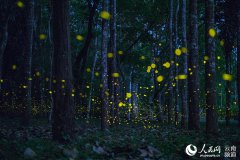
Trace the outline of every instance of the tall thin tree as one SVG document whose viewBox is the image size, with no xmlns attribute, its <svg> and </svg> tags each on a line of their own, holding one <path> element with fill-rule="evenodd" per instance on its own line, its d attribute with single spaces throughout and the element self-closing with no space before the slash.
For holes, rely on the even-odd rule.
<svg viewBox="0 0 240 160">
<path fill-rule="evenodd" d="M 186 16 L 186 0 L 182 0 L 182 33 L 182 43 L 183 51 L 185 52 L 183 56 L 184 56 L 183 69 L 183 70 L 184 75 L 187 75 L 188 71 L 187 72 L 188 66 L 187 43 L 187 28 L 186 23 L 187 25 Z M 188 127 L 187 126 L 187 117 L 188 99 L 188 88 L 187 83 L 188 85 L 188 79 L 186 79 L 183 81 L 182 90 L 182 109 L 181 126 L 184 128 Z"/>
<path fill-rule="evenodd" d="M 205 81 L 206 81 L 205 85 L 206 105 L 206 129 L 207 133 L 217 133 L 218 129 L 217 109 L 217 105 L 216 96 L 217 98 L 216 91 L 216 73 L 215 52 L 215 31 L 215 22 L 214 18 L 215 12 L 215 7 L 214 0 L 205 0 L 205 37 L 206 41 L 205 46 L 205 55 L 207 59 L 205 66 Z"/>
<path fill-rule="evenodd" d="M 108 115 L 109 101 L 108 80 L 108 69 L 107 56 L 107 52 L 108 34 L 108 24 L 107 20 L 103 18 L 102 21 L 102 43 L 101 45 L 102 49 L 101 53 L 102 53 L 102 74 L 102 91 L 101 95 L 102 99 L 101 118 L 101 129 L 103 130 L 107 128 L 108 126 Z M 108 11 L 108 6 L 109 2 L 108 0 L 104 0 L 103 3 L 103 11 L 106 12 Z"/>
<path fill-rule="evenodd" d="M 28 125 L 30 124 L 31 118 L 31 100 L 32 102 L 31 89 L 32 83 L 31 83 L 32 63 L 32 57 L 33 39 L 33 35 L 34 15 L 34 0 L 28 0 L 30 1 L 26 1 L 25 19 L 24 36 L 24 40 L 23 59 L 22 67 L 23 75 L 23 79 L 22 84 L 24 85 L 21 93 L 22 95 L 22 100 L 21 98 L 22 103 L 23 113 L 23 124 Z"/>
<path fill-rule="evenodd" d="M 53 76 L 57 81 L 57 83 L 53 85 L 55 92 L 53 96 L 53 118 L 52 129 L 53 139 L 60 142 L 64 142 L 68 140 L 68 138 L 73 137 L 74 118 L 73 95 L 72 90 L 73 90 L 71 58 L 70 49 L 69 30 L 69 26 L 68 24 L 69 20 L 68 16 L 69 0 L 57 0 L 59 1 L 52 0 L 53 14 L 53 43 L 54 47 L 53 66 Z"/>
<path fill-rule="evenodd" d="M 199 121 L 200 121 L 199 110 L 199 71 L 198 56 L 199 52 L 198 47 L 198 17 L 197 0 L 190 0 L 189 6 L 190 14 L 189 12 L 190 16 L 189 36 L 189 61 L 188 65 L 189 65 L 188 80 L 189 103 L 189 118 L 188 120 L 189 124 L 189 129 L 198 130 L 199 130 L 200 126 Z"/>
</svg>

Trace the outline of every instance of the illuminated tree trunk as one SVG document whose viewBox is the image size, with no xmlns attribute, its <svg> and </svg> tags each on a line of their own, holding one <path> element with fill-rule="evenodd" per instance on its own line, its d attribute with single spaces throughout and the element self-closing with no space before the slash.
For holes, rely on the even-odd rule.
<svg viewBox="0 0 240 160">
<path fill-rule="evenodd" d="M 190 13 L 190 22 L 189 31 L 190 29 L 189 36 L 189 58 L 188 63 L 190 71 L 188 73 L 188 81 L 189 103 L 189 118 L 188 120 L 189 124 L 189 129 L 195 130 L 199 130 L 200 126 L 199 121 L 200 123 L 199 108 L 199 89 L 200 91 L 199 84 L 199 73 L 198 54 L 199 54 L 198 47 L 198 17 L 197 4 L 197 0 L 190 0 L 190 7 L 189 5 Z"/>
<path fill-rule="evenodd" d="M 184 79 L 186 80 L 183 80 L 182 89 L 182 107 L 181 124 L 182 128 L 186 129 L 187 127 L 187 117 L 188 99 L 188 79 Z M 187 37 L 186 14 L 186 0 L 182 0 L 182 47 L 187 49 Z M 184 75 L 187 75 L 188 71 L 188 57 L 187 53 L 183 53 L 184 60 L 183 65 L 183 71 Z"/>
<path fill-rule="evenodd" d="M 216 74 L 215 53 L 215 37 L 209 35 L 209 31 L 215 31 L 215 22 L 214 18 L 215 12 L 214 0 L 205 0 L 205 17 L 206 15 L 205 24 L 205 39 L 206 37 L 205 44 L 205 56 L 209 58 L 206 62 L 205 67 L 205 81 L 206 81 L 205 85 L 206 105 L 206 132 L 209 134 L 213 133 L 213 134 L 218 132 L 218 128 L 217 107 L 217 103 L 216 96 L 217 98 L 216 91 Z"/>
<path fill-rule="evenodd" d="M 29 125 L 31 120 L 31 105 L 32 97 L 31 90 L 32 84 L 30 78 L 31 78 L 32 70 L 32 57 L 33 39 L 33 35 L 34 15 L 34 0 L 30 0 L 26 2 L 25 22 L 24 35 L 24 40 L 23 59 L 22 67 L 23 75 L 23 80 L 22 82 L 23 86 L 21 95 L 22 97 L 22 102 L 21 102 L 23 110 L 22 124 Z"/>
<path fill-rule="evenodd" d="M 109 103 L 108 99 L 109 101 L 108 80 L 108 65 L 107 60 L 108 62 L 107 55 L 107 51 L 108 33 L 108 24 L 107 20 L 103 19 L 102 20 L 102 86 L 103 84 L 101 96 L 102 98 L 101 119 L 101 129 L 104 130 L 108 127 L 108 117 Z M 108 9 L 108 5 L 109 1 L 108 0 L 104 0 L 103 3 L 103 11 L 107 11 Z"/>
<path fill-rule="evenodd" d="M 69 138 L 73 137 L 74 119 L 74 112 L 72 92 L 73 89 L 71 60 L 69 35 L 68 16 L 69 0 L 57 0 L 59 1 L 52 0 L 53 14 L 53 36 L 54 52 L 53 61 L 54 59 L 53 66 L 53 76 L 57 81 L 57 83 L 53 85 L 55 91 L 56 91 L 53 95 L 53 118 L 52 129 L 53 139 L 60 142 L 64 142 L 69 140 Z"/>
</svg>

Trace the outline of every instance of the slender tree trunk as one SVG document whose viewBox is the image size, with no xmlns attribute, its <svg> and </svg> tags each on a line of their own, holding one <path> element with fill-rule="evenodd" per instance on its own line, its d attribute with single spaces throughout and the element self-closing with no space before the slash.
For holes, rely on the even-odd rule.
<svg viewBox="0 0 240 160">
<path fill-rule="evenodd" d="M 98 52 L 96 51 L 93 64 L 92 68 L 91 79 L 90 86 L 90 90 L 88 100 L 88 108 L 87 119 L 89 120 L 91 112 L 91 105 L 92 99 L 93 85 L 94 79 L 95 69 L 96 63 L 98 59 Z M 97 47 L 97 46 L 98 45 L 94 46 Z"/>
<path fill-rule="evenodd" d="M 205 49 L 206 53 L 204 54 L 210 59 L 206 61 L 205 68 L 205 81 L 206 81 L 205 85 L 206 105 L 206 130 L 208 134 L 214 134 L 218 132 L 218 126 L 217 109 L 217 105 L 216 96 L 217 98 L 216 91 L 216 74 L 215 53 L 215 37 L 211 37 L 209 34 L 209 30 L 212 29 L 216 30 L 215 29 L 214 23 L 215 23 L 214 17 L 215 13 L 215 7 L 214 0 L 205 0 L 205 17 L 206 15 L 205 24 L 206 22 L 205 31 L 205 35 L 206 41 L 205 39 L 206 44 Z"/>
<path fill-rule="evenodd" d="M 170 0 L 170 11 L 169 15 L 170 13 L 169 24 L 169 47 L 170 57 L 170 61 L 173 61 L 174 56 L 173 51 L 173 0 Z M 173 105 L 173 101 L 172 101 L 174 93 L 173 95 L 173 86 L 171 83 L 169 87 L 169 91 L 168 108 L 168 122 L 169 124 L 172 123 L 172 119 Z M 170 74 L 170 81 L 173 82 L 174 77 L 173 72 L 174 70 L 173 63 L 171 63 Z"/>
<path fill-rule="evenodd" d="M 188 76 L 188 81 L 189 103 L 189 121 L 188 119 L 189 125 L 189 129 L 195 130 L 199 130 L 200 128 L 200 124 L 199 105 L 199 89 L 200 91 L 199 84 L 199 73 L 198 54 L 199 54 L 198 49 L 198 17 L 197 4 L 197 0 L 190 0 L 190 7 L 189 5 L 190 13 L 190 24 L 189 31 L 190 29 L 189 36 L 190 34 L 189 41 L 189 68 L 190 70 Z"/>
<path fill-rule="evenodd" d="M 23 60 L 23 64 L 22 68 L 23 72 L 23 83 L 22 81 L 23 86 L 25 86 L 22 90 L 22 100 L 21 105 L 22 103 L 23 112 L 22 123 L 25 125 L 29 125 L 31 121 L 31 103 L 32 99 L 31 92 L 31 88 L 32 84 L 30 79 L 28 78 L 31 78 L 32 70 L 32 59 L 33 39 L 33 35 L 34 15 L 34 0 L 29 0 L 26 4 L 25 21 L 24 40 Z"/>
<path fill-rule="evenodd" d="M 53 120 L 52 129 L 53 139 L 62 143 L 69 140 L 69 138 L 73 137 L 74 119 L 73 95 L 72 91 L 73 87 L 72 82 L 72 71 L 71 60 L 69 35 L 68 16 L 69 0 L 57 0 L 59 1 L 52 0 L 53 12 L 53 35 L 54 53 L 53 60 L 54 58 L 53 76 L 57 81 L 57 83 L 53 85 L 56 92 L 53 95 Z"/>
<path fill-rule="evenodd" d="M 2 71 L 3 65 L 2 67 L 3 59 L 3 54 L 6 48 L 8 36 L 8 26 L 9 14 L 7 10 L 7 6 L 8 6 L 7 0 L 3 0 L 2 4 L 0 8 L 1 17 L 0 18 L 0 25 L 1 23 L 0 28 L 0 81 L 2 80 Z M 3 82 L 0 82 L 0 89 L 1 91 L 1 83 Z"/>
<path fill-rule="evenodd" d="M 179 103 L 180 105 L 179 100 L 179 82 L 180 81 L 176 80 L 175 93 L 176 91 L 175 95 L 176 99 L 175 97 L 175 125 L 178 125 L 179 123 Z M 179 6 L 179 0 L 177 0 L 177 3 L 175 15 L 175 48 L 178 48 L 178 22 Z M 178 65 L 177 67 L 175 64 L 175 72 L 176 74 L 174 75 L 178 75 L 179 73 Z M 179 57 L 175 56 L 175 63 L 178 63 L 178 58 Z"/>
<path fill-rule="evenodd" d="M 108 127 L 109 119 L 108 120 L 109 114 L 108 116 L 109 105 L 109 101 L 108 80 L 108 73 L 107 52 L 108 34 L 108 24 L 107 20 L 103 19 L 102 20 L 102 84 L 103 84 L 101 96 L 102 96 L 102 100 L 101 117 L 101 129 L 104 130 Z M 104 0 L 103 3 L 103 9 L 104 11 L 108 11 L 108 6 L 109 2 L 108 0 Z"/>
<path fill-rule="evenodd" d="M 111 4 L 110 11 L 112 18 L 111 16 L 110 27 L 110 52 L 113 53 L 112 68 L 113 73 L 118 73 L 117 64 L 117 43 L 116 45 L 117 40 L 116 19 L 116 0 L 111 0 L 110 3 Z M 112 80 L 112 108 L 113 112 L 112 119 L 113 117 L 113 122 L 117 122 L 115 123 L 118 124 L 118 114 L 119 110 L 118 106 L 119 102 L 119 92 L 120 90 L 119 77 L 113 77 L 111 78 Z"/>
<path fill-rule="evenodd" d="M 187 127 L 187 117 L 188 99 L 188 79 L 184 79 L 186 80 L 183 80 L 182 91 L 182 109 L 181 124 L 182 128 L 186 129 Z M 186 16 L 186 0 L 182 0 L 182 47 L 187 49 L 187 30 L 186 23 L 187 25 Z M 183 53 L 184 60 L 183 65 L 183 71 L 184 75 L 187 75 L 188 71 L 188 53 Z"/>
<path fill-rule="evenodd" d="M 238 125 L 240 128 L 240 4 L 238 4 L 238 26 L 237 41 L 237 84 L 238 100 L 238 109 L 239 107 L 238 114 Z"/>
<path fill-rule="evenodd" d="M 224 47 L 225 53 L 226 71 L 227 74 L 231 74 L 231 62 L 232 56 L 231 58 L 233 42 L 232 35 L 232 26 L 229 24 L 227 23 L 230 23 L 232 17 L 230 9 L 226 7 L 225 12 L 225 42 Z M 226 113 L 225 118 L 226 122 L 226 126 L 229 126 L 230 117 L 231 101 L 232 90 L 231 85 L 231 81 L 226 81 L 226 86 L 225 90 L 226 96 Z M 230 1 L 227 1 L 225 2 L 228 7 L 231 6 Z"/>
</svg>

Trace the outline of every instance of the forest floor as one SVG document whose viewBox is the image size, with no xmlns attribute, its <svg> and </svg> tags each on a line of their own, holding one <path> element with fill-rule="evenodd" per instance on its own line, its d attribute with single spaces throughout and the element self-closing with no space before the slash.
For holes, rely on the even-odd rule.
<svg viewBox="0 0 240 160">
<path fill-rule="evenodd" d="M 47 122 L 39 120 L 33 123 L 32 127 L 21 127 L 16 119 L 7 120 L 2 118 L 0 121 L 0 159 L 3 160 L 34 159 L 50 160 L 69 160 L 78 159 L 83 160 L 114 159 L 118 160 L 133 159 L 142 159 L 146 160 L 155 159 L 170 159 L 177 160 L 190 158 L 185 154 L 185 147 L 190 144 L 194 144 L 196 146 L 203 146 L 203 144 L 223 147 L 227 145 L 231 146 L 236 145 L 239 152 L 240 144 L 240 131 L 233 122 L 230 127 L 225 127 L 224 124 L 220 124 L 220 131 L 218 136 L 207 137 L 204 132 L 196 132 L 183 130 L 178 127 L 163 125 L 159 127 L 158 122 L 150 122 L 146 121 L 133 123 L 135 122 L 122 124 L 117 127 L 112 127 L 104 132 L 99 129 L 99 125 L 96 120 L 91 122 L 90 124 L 86 124 L 84 120 L 79 120 L 79 128 L 76 129 L 77 137 L 73 142 L 67 145 L 61 145 L 56 143 L 51 140 L 51 131 L 50 126 Z M 190 159 L 200 159 L 195 156 Z"/>
</svg>

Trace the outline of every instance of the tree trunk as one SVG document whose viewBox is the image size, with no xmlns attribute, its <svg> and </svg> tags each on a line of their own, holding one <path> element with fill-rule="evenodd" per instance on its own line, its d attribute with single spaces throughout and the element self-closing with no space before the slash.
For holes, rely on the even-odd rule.
<svg viewBox="0 0 240 160">
<path fill-rule="evenodd" d="M 118 73 L 117 62 L 117 31 L 116 24 L 117 8 L 116 0 L 111 0 L 111 13 L 112 19 L 111 17 L 110 34 L 111 51 L 113 54 L 113 64 L 112 62 L 113 73 Z M 119 122 L 119 108 L 118 104 L 119 104 L 120 88 L 119 77 L 113 77 L 113 94 L 114 98 L 113 107 L 115 111 L 114 114 L 115 112 L 113 119 L 114 117 L 114 121 L 117 125 Z"/>
<path fill-rule="evenodd" d="M 22 98 L 22 102 L 21 102 L 23 110 L 22 124 L 27 125 L 29 125 L 31 121 L 31 103 L 32 99 L 31 92 L 31 88 L 32 84 L 30 79 L 28 78 L 31 78 L 32 70 L 32 57 L 33 39 L 33 35 L 34 15 L 34 0 L 30 0 L 26 2 L 25 22 L 24 35 L 24 41 L 23 60 L 22 66 L 23 76 L 22 74 L 23 79 L 22 83 L 24 87 L 22 88 L 22 92 L 21 94 Z"/>
<path fill-rule="evenodd" d="M 108 73 L 107 52 L 108 34 L 108 24 L 107 20 L 103 19 L 102 20 L 102 86 L 103 84 L 102 90 L 101 97 L 102 95 L 102 100 L 101 117 L 101 129 L 104 130 L 108 127 L 108 116 L 109 103 L 108 98 L 109 100 L 108 81 Z M 103 3 L 103 11 L 107 11 L 108 9 L 108 5 L 109 1 L 108 0 L 104 0 Z"/>
<path fill-rule="evenodd" d="M 88 108 L 87 119 L 89 120 L 91 112 L 91 105 L 92 99 L 93 85 L 94 79 L 95 69 L 96 63 L 98 59 L 98 52 L 96 49 L 96 51 L 93 64 L 92 69 L 91 77 L 90 88 L 88 100 Z M 97 42 L 95 46 L 96 48 L 97 46 Z"/>
<path fill-rule="evenodd" d="M 189 31 L 190 29 L 189 36 L 190 34 L 189 41 L 189 67 L 188 67 L 190 70 L 188 75 L 189 79 L 188 83 L 189 99 L 189 118 L 188 123 L 189 121 L 189 129 L 195 130 L 199 130 L 200 126 L 199 121 L 200 123 L 199 108 L 199 89 L 200 91 L 199 84 L 199 77 L 198 72 L 199 74 L 198 54 L 199 54 L 198 49 L 198 17 L 197 4 L 197 0 L 190 0 L 190 7 L 189 5 L 190 11 L 190 24 Z"/>
<path fill-rule="evenodd" d="M 237 41 L 237 87 L 238 99 L 237 103 L 238 101 L 238 125 L 240 128 L 240 4 L 238 4 L 238 26 Z"/>
<path fill-rule="evenodd" d="M 169 27 L 169 47 L 170 57 L 170 61 L 173 61 L 174 56 L 173 53 L 173 0 L 170 0 L 170 10 Z M 173 100 L 172 102 L 173 96 L 173 86 L 171 83 L 169 87 L 169 91 L 168 108 L 168 122 L 169 124 L 172 123 L 172 119 L 173 105 Z M 174 76 L 173 73 L 174 70 L 173 63 L 171 63 L 170 74 L 170 81 L 173 83 Z"/>
<path fill-rule="evenodd" d="M 178 118 L 179 120 L 179 103 L 180 105 L 179 100 L 179 82 L 180 81 L 176 80 L 175 93 L 175 125 L 178 125 L 179 121 Z M 179 6 L 179 0 L 177 2 L 177 3 L 175 15 L 175 47 L 177 50 L 178 46 L 178 22 Z M 175 75 L 178 75 L 179 73 L 179 71 L 178 66 L 175 65 Z M 177 56 L 175 54 L 175 64 L 178 63 L 178 61 L 179 61 Z"/>
<path fill-rule="evenodd" d="M 53 70 L 53 76 L 57 81 L 57 83 L 53 85 L 55 91 L 56 91 L 53 95 L 53 120 L 52 129 L 53 139 L 60 142 L 64 142 L 69 140 L 69 138 L 73 137 L 74 119 L 74 112 L 72 92 L 73 87 L 72 82 L 72 70 L 71 61 L 70 46 L 69 35 L 68 16 L 69 0 L 57 0 L 59 1 L 52 0 L 53 14 L 53 34 L 54 54 L 53 58 L 54 60 L 53 65 L 54 63 Z"/>
<path fill-rule="evenodd" d="M 2 80 L 2 68 L 3 68 L 2 64 L 3 60 L 3 54 L 5 50 L 7 44 L 8 34 L 8 25 L 9 15 L 7 9 L 8 3 L 7 5 L 7 0 L 3 0 L 3 1 L 0 8 L 1 17 L 0 18 L 0 25 L 1 23 L 0 30 L 0 80 Z M 1 89 L 1 83 L 3 82 L 0 82 L 0 91 Z"/>
<path fill-rule="evenodd" d="M 215 53 L 215 37 L 211 37 L 209 34 L 209 30 L 212 29 L 216 30 L 214 25 L 215 21 L 214 19 L 215 11 L 214 0 L 205 0 L 205 17 L 206 15 L 205 24 L 205 39 L 206 37 L 205 43 L 206 41 L 205 50 L 205 56 L 207 56 L 209 60 L 208 59 L 205 65 L 205 85 L 206 105 L 206 130 L 208 134 L 216 134 L 218 131 L 218 126 L 217 109 L 217 105 L 216 96 L 217 98 L 216 91 L 216 74 Z"/>
<path fill-rule="evenodd" d="M 187 127 L 187 117 L 188 99 L 188 79 L 184 79 L 186 80 L 183 80 L 182 91 L 182 109 L 181 124 L 182 128 L 186 129 Z M 186 0 L 182 0 L 182 47 L 187 49 L 187 38 L 186 15 Z M 184 56 L 183 69 L 183 74 L 186 75 L 187 75 L 188 71 L 188 53 L 184 53 L 183 58 Z"/>
</svg>

